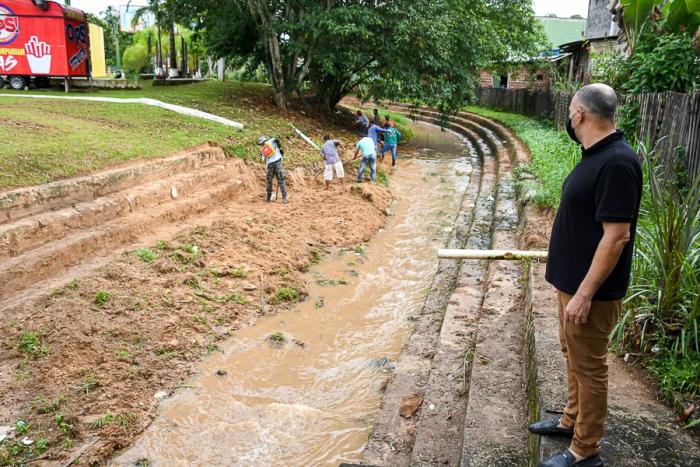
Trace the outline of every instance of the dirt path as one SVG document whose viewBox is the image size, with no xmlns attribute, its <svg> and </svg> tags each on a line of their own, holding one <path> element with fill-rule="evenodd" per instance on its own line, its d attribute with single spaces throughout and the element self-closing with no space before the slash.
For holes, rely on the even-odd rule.
<svg viewBox="0 0 700 467">
<path fill-rule="evenodd" d="M 301 273 L 330 247 L 353 247 L 370 239 L 383 224 L 391 196 L 385 187 L 368 185 L 337 187 L 325 192 L 315 180 L 298 176 L 291 177 L 290 205 L 268 204 L 260 201 L 263 168 L 249 167 L 249 175 L 256 184 L 254 194 L 241 194 L 212 209 L 220 218 L 152 242 L 147 253 L 130 250 L 92 274 L 69 283 L 42 296 L 13 306 L 0 315 L 0 387 L 0 425 L 11 425 L 21 419 L 30 425 L 27 435 L 36 443 L 30 448 L 15 448 L 19 439 L 5 442 L 0 449 L 0 461 L 11 463 L 20 459 L 37 458 L 52 464 L 79 455 L 81 462 L 96 463 L 126 445 L 149 424 L 157 406 L 154 394 L 174 392 L 202 356 L 216 351 L 220 342 L 236 330 L 260 317 L 291 306 L 306 295 Z"/>
</svg>

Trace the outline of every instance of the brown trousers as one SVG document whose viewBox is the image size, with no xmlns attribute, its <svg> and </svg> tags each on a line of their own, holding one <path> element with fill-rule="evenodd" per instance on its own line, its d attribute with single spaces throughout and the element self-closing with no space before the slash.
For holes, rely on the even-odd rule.
<svg viewBox="0 0 700 467">
<path fill-rule="evenodd" d="M 572 451 L 587 458 L 598 453 L 600 441 L 602 437 L 607 410 L 608 370 L 607 361 L 609 336 L 619 318 L 622 307 L 622 301 L 593 301 L 586 324 L 576 324 L 565 321 L 564 311 L 572 296 L 558 291 L 559 313 L 559 335 L 561 348 L 567 363 L 567 405 L 560 423 L 567 427 L 574 427 L 574 435 L 571 446 Z"/>
</svg>

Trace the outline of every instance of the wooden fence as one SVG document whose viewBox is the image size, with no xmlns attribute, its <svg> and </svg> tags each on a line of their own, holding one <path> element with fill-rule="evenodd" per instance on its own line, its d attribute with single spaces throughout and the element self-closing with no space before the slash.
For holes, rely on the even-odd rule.
<svg viewBox="0 0 700 467">
<path fill-rule="evenodd" d="M 676 148 L 680 147 L 684 149 L 687 171 L 692 178 L 700 176 L 700 92 L 689 94 L 667 92 L 635 95 L 624 98 L 627 102 L 636 102 L 639 110 L 636 131 L 637 139 L 649 148 L 656 148 L 668 161 Z M 479 105 L 530 116 L 535 118 L 553 120 L 557 129 L 562 130 L 568 113 L 568 108 L 573 94 L 540 91 L 497 89 L 480 89 L 477 94 Z"/>
</svg>

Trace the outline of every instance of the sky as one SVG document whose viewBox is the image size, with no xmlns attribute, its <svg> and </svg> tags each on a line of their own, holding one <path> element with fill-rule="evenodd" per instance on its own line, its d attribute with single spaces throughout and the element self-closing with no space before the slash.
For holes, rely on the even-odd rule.
<svg viewBox="0 0 700 467">
<path fill-rule="evenodd" d="M 534 7 L 536 15 L 540 16 L 544 16 L 550 13 L 554 13 L 561 17 L 569 17 L 575 14 L 579 14 L 585 18 L 587 16 L 588 0 L 533 0 Z M 104 10 L 108 5 L 112 5 L 116 8 L 120 5 L 126 5 L 127 1 L 123 0 L 72 0 L 72 5 L 85 11 L 97 14 Z M 131 2 L 136 5 L 145 3 L 137 0 Z"/>
</svg>

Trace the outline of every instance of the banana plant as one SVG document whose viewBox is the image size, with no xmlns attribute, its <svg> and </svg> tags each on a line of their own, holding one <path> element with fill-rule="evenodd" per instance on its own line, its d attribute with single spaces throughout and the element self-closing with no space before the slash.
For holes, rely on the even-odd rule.
<svg viewBox="0 0 700 467">
<path fill-rule="evenodd" d="M 620 26 L 625 32 L 630 50 L 633 51 L 638 39 L 650 25 L 651 22 L 657 23 L 669 30 L 695 32 L 700 26 L 700 0 L 619 0 L 615 8 L 622 8 L 621 22 Z"/>
</svg>

